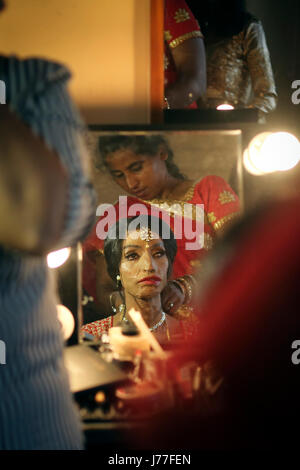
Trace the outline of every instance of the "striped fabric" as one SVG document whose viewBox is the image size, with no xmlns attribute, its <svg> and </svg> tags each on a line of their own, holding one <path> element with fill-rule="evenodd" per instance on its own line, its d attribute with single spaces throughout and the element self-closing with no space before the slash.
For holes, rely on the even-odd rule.
<svg viewBox="0 0 300 470">
<path fill-rule="evenodd" d="M 6 364 L 0 364 L 0 449 L 82 449 L 84 445 L 82 435 L 80 421 L 74 405 L 62 359 L 63 342 L 56 312 L 56 294 L 55 283 L 43 257 L 23 256 L 19 253 L 9 252 L 0 246 L 0 340 L 4 341 L 6 346 Z M 83 124 L 67 93 L 66 86 L 71 74 L 64 66 L 44 60 L 37 59 L 19 60 L 14 57 L 0 57 L 0 79 L 6 83 L 7 103 L 38 135 L 42 136 L 48 145 L 57 151 L 70 177 L 68 208 L 64 229 L 59 245 L 53 249 L 72 245 L 86 235 L 94 222 L 95 196 L 85 168 L 86 153 L 82 138 Z"/>
</svg>

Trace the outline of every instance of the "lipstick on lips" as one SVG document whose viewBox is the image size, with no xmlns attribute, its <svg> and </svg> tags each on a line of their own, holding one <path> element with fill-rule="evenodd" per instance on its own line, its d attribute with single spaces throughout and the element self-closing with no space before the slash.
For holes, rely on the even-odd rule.
<svg viewBox="0 0 300 470">
<path fill-rule="evenodd" d="M 161 278 L 160 278 L 157 276 L 149 276 L 144 278 L 137 282 L 140 284 L 148 285 L 152 285 L 157 286 L 161 282 Z"/>
</svg>

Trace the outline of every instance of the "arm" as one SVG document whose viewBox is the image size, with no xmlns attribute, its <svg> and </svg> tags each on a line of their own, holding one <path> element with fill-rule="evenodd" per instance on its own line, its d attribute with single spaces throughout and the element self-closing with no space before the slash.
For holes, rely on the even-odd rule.
<svg viewBox="0 0 300 470">
<path fill-rule="evenodd" d="M 247 58 L 247 62 L 251 78 L 254 97 L 250 107 L 255 107 L 265 113 L 272 111 L 276 108 L 277 100 L 277 96 L 269 52 L 263 28 L 260 22 L 250 23 L 245 36 L 245 53 Z"/>
<path fill-rule="evenodd" d="M 44 141 L 35 135 L 28 126 L 24 125 L 6 105 L 0 105 L 0 221 L 0 244 L 8 248 L 20 250 L 34 254 L 42 254 L 49 251 L 51 247 L 57 243 L 62 231 L 66 207 L 66 198 L 68 181 L 65 170 L 61 164 L 57 155 L 45 145 Z"/>
<path fill-rule="evenodd" d="M 176 68 L 177 78 L 175 82 L 167 86 L 165 90 L 165 95 L 171 108 L 181 108 L 185 107 L 202 96 L 206 90 L 206 66 L 205 51 L 203 39 L 199 37 L 200 38 L 192 38 L 183 42 L 183 43 L 172 49 L 171 52 Z"/>
<path fill-rule="evenodd" d="M 45 199 L 36 202 L 36 207 L 43 213 L 39 223 L 43 229 L 39 232 L 41 238 L 37 242 L 43 245 L 40 251 L 44 252 L 66 246 L 70 246 L 82 239 L 86 236 L 94 221 L 95 194 L 90 180 L 89 169 L 89 156 L 85 147 L 83 137 L 84 127 L 77 111 L 68 93 L 67 84 L 70 74 L 66 68 L 59 64 L 39 59 L 30 59 L 22 61 L 15 58 L 2 58 L 0 70 L 4 75 L 7 85 L 7 101 L 11 110 L 16 114 L 22 123 L 24 134 L 10 133 L 11 147 L 15 152 L 24 145 L 27 152 L 25 165 L 32 161 L 37 172 L 35 179 L 40 181 L 40 192 Z M 64 183 L 56 181 L 58 166 L 66 176 Z M 52 224 L 56 227 L 54 236 L 50 236 L 44 231 L 52 230 Z M 30 145 L 37 145 L 38 152 L 31 152 Z M 29 128 L 33 135 L 30 142 L 26 140 L 30 134 Z M 25 155 L 17 157 L 19 162 L 25 159 Z M 16 173 L 20 173 L 19 168 L 15 168 Z M 19 233 L 23 230 L 19 223 Z M 26 218 L 25 226 L 30 225 Z M 32 187 L 32 192 L 38 189 Z M 29 204 L 24 199 L 23 204 Z M 26 210 L 31 211 L 27 205 Z M 45 212 L 50 210 L 49 215 Z M 37 199 L 39 194 L 35 193 Z M 25 128 L 27 132 L 25 137 Z"/>
<path fill-rule="evenodd" d="M 190 9 L 184 0 L 165 0 L 165 13 L 164 26 L 165 48 L 165 97 L 167 98 L 170 108 L 182 108 L 187 107 L 194 102 L 204 94 L 206 90 L 206 59 L 203 38 L 199 25 Z"/>
</svg>

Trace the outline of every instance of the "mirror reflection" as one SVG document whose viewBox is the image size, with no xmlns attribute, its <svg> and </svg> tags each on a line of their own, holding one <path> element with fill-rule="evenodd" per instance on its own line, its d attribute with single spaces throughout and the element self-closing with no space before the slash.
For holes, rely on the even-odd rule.
<svg viewBox="0 0 300 470">
<path fill-rule="evenodd" d="M 194 273 L 201 265 L 201 258 L 212 249 L 216 238 L 221 236 L 241 212 L 242 180 L 239 172 L 240 144 L 240 131 L 198 131 L 101 132 L 91 131 L 89 135 L 89 145 L 95 161 L 94 180 L 98 195 L 97 222 L 83 246 L 83 292 L 84 332 L 100 337 L 111 328 L 129 323 L 128 310 L 133 306 L 141 312 L 146 323 L 160 341 L 165 342 L 171 338 L 185 337 L 195 326 L 195 309 L 193 302 L 195 287 Z M 168 247 L 171 239 L 175 239 L 171 257 Z M 134 235 L 137 240 L 134 244 L 131 239 Z M 161 273 L 161 262 L 165 268 Z M 141 220 L 141 214 L 148 217 Z"/>
</svg>

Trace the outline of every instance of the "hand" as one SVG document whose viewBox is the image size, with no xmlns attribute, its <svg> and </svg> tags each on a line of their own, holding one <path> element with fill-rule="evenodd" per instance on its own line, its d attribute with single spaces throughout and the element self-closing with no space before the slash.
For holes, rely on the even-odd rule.
<svg viewBox="0 0 300 470">
<path fill-rule="evenodd" d="M 184 293 L 181 290 L 176 284 L 171 281 L 169 281 L 164 289 L 161 294 L 162 303 L 163 311 L 171 315 L 173 314 L 183 305 L 185 297 Z"/>
</svg>

